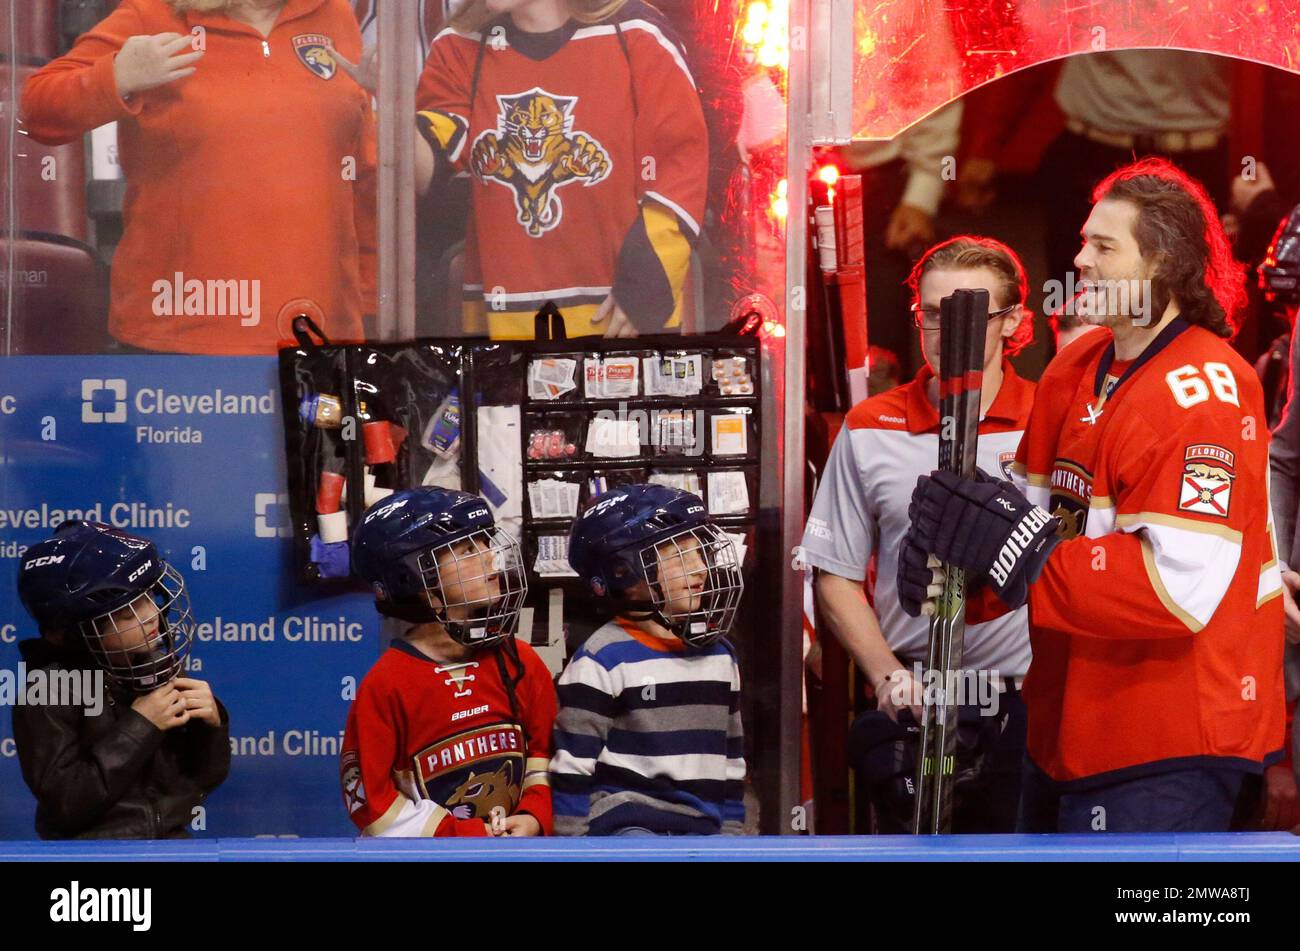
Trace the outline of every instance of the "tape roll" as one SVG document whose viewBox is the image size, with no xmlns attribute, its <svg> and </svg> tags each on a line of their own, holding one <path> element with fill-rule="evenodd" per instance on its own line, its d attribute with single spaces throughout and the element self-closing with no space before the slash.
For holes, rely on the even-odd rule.
<svg viewBox="0 0 1300 951">
<path fill-rule="evenodd" d="M 318 514 L 319 537 L 322 541 L 329 544 L 348 541 L 347 515 L 343 510 L 330 513 Z"/>
</svg>

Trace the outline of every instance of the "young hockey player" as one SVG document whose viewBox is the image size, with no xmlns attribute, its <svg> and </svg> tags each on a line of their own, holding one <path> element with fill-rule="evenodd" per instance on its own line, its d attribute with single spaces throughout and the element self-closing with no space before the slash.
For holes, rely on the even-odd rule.
<svg viewBox="0 0 1300 951">
<path fill-rule="evenodd" d="M 1282 588 L 1268 502 L 1269 440 L 1261 388 L 1253 371 L 1227 344 L 1244 287 L 1217 216 L 1202 188 L 1165 160 L 1148 159 L 1120 169 L 1098 185 L 1076 263 L 1086 288 L 1079 303 L 1087 319 L 1109 329 L 1071 344 L 1047 367 L 1017 456 L 1017 484 L 936 472 L 919 480 L 900 570 L 900 598 L 911 614 L 920 611 L 934 573 L 926 568 L 926 552 L 987 578 L 987 587 L 970 602 L 968 617 L 997 600 L 1014 609 L 1028 602 L 1033 661 L 1023 689 L 1029 715 L 1028 760 L 1021 814 L 1024 831 L 1221 831 L 1230 828 L 1245 773 L 1258 774 L 1279 755 L 1283 739 Z"/>
<path fill-rule="evenodd" d="M 180 676 L 195 630 L 183 578 L 163 560 L 153 542 L 97 523 L 72 521 L 61 524 L 51 538 L 26 550 L 17 580 L 20 599 L 41 630 L 41 637 L 23 641 L 19 647 L 29 675 L 42 670 L 50 683 L 70 682 L 69 674 L 92 671 L 99 686 L 75 698 L 46 695 L 41 703 L 28 702 L 13 708 L 14 736 L 23 776 L 37 800 L 36 829 L 41 838 L 184 838 L 195 807 L 226 778 L 230 763 L 228 717 L 206 682 Z"/>
<path fill-rule="evenodd" d="M 743 784 L 745 769 L 739 701 L 739 671 L 732 646 L 726 641 L 744 588 L 733 542 L 709 521 L 703 501 L 687 492 L 646 483 L 612 489 L 592 499 L 571 528 L 569 558 L 572 568 L 617 615 L 591 635 L 561 675 L 552 772 L 558 834 L 739 834 L 744 819 Z"/>
<path fill-rule="evenodd" d="M 524 836 L 550 834 L 552 819 L 548 770 L 556 700 L 550 673 L 538 655 L 514 636 L 527 589 L 518 543 L 497 527 L 485 501 L 461 491 L 427 487 L 397 492 L 369 508 L 353 535 L 352 560 L 355 573 L 373 585 L 378 612 L 413 624 L 404 637 L 393 642 L 362 681 L 348 717 L 340 765 L 344 802 L 351 818 L 365 836 Z"/>
</svg>

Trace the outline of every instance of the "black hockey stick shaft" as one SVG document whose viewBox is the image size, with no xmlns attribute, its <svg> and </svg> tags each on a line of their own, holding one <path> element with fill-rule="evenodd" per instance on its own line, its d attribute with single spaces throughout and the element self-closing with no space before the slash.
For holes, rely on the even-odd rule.
<svg viewBox="0 0 1300 951">
<path fill-rule="evenodd" d="M 961 679 L 964 637 L 965 575 L 960 568 L 944 564 L 945 581 L 930 624 L 927 682 L 933 689 L 926 689 L 914 811 L 914 831 L 918 833 L 945 833 L 951 830 L 952 801 L 958 716 L 958 686 Z M 975 474 L 984 348 L 988 310 L 988 292 L 962 289 L 941 301 L 939 468 L 967 476 Z"/>
</svg>

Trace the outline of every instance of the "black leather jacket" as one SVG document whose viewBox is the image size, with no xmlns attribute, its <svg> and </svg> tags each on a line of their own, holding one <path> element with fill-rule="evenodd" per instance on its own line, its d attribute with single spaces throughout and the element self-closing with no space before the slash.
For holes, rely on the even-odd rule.
<svg viewBox="0 0 1300 951">
<path fill-rule="evenodd" d="M 37 798 L 36 830 L 41 839 L 96 838 L 187 838 L 193 809 L 228 776 L 230 761 L 228 714 L 218 700 L 222 724 L 219 729 L 198 721 L 164 732 L 129 707 L 134 697 L 111 689 L 106 680 L 101 713 L 87 716 L 82 706 L 13 706 L 13 733 L 24 780 Z M 22 641 L 19 648 L 27 669 L 68 670 L 95 669 L 91 658 L 58 649 L 40 638 Z"/>
</svg>

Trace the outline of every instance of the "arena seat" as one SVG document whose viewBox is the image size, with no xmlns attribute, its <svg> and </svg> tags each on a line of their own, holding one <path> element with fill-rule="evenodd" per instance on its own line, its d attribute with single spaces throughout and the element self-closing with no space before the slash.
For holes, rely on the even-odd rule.
<svg viewBox="0 0 1300 951">
<path fill-rule="evenodd" d="M 50 233 L 84 243 L 88 242 L 85 171 L 85 148 L 82 138 L 60 146 L 46 146 L 22 134 L 20 124 L 18 146 L 13 158 L 19 231 Z M 20 88 L 38 70 L 31 66 L 20 65 L 14 68 Z M 0 89 L 8 86 L 11 68 L 9 64 L 0 64 Z"/>
<path fill-rule="evenodd" d="M 0 16 L 0 57 L 20 63 L 33 63 L 47 61 L 59 55 L 59 0 L 13 0 L 16 15 L 12 30 L 8 16 Z"/>
<path fill-rule="evenodd" d="M 7 266 L 11 247 L 13 252 L 11 327 L 0 326 L 0 353 L 7 344 L 10 354 L 56 354 L 101 352 L 107 342 L 107 292 L 105 271 L 88 247 L 59 236 L 26 233 L 14 240 L 0 237 L 0 281 L 9 280 Z"/>
</svg>

